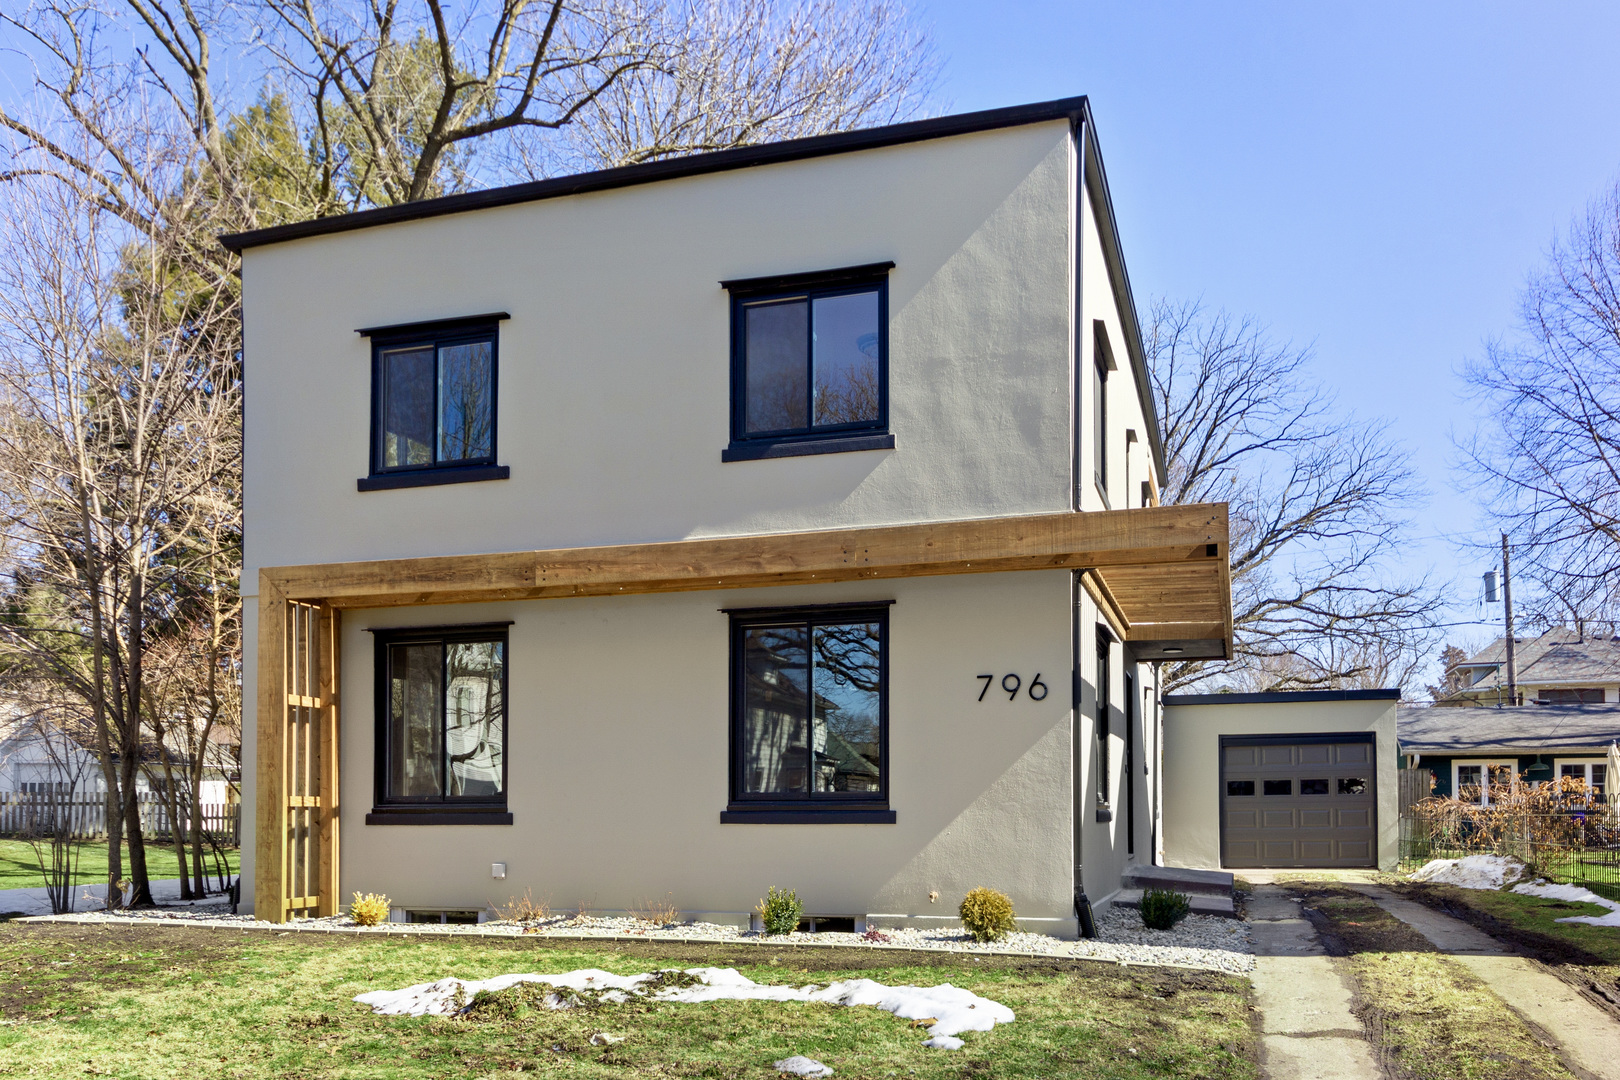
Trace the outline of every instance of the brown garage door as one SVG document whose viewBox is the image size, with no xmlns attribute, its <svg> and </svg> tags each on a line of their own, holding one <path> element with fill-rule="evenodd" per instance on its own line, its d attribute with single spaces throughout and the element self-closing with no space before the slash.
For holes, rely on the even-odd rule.
<svg viewBox="0 0 1620 1080">
<path fill-rule="evenodd" d="M 1298 736 L 1284 740 L 1222 737 L 1222 865 L 1226 867 L 1365 867 L 1376 866 L 1376 776 L 1372 739 L 1353 736 Z"/>
</svg>

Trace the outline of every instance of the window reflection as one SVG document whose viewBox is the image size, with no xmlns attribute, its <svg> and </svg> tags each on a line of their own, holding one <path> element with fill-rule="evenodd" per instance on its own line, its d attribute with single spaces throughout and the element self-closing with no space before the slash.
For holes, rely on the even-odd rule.
<svg viewBox="0 0 1620 1080">
<path fill-rule="evenodd" d="M 882 627 L 877 621 L 807 622 L 788 625 L 747 627 L 741 631 L 742 670 L 741 785 L 743 794 L 797 796 L 880 796 L 882 787 Z"/>
</svg>

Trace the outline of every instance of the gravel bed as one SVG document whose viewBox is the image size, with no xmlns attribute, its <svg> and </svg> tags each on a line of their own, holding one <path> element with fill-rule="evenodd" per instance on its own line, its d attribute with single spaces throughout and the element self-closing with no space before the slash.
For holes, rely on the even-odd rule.
<svg viewBox="0 0 1620 1080">
<path fill-rule="evenodd" d="M 911 949 L 1084 958 L 1115 963 L 1200 968 L 1241 975 L 1254 969 L 1253 942 L 1246 922 L 1215 916 L 1190 915 L 1170 932 L 1147 930 L 1134 909 L 1112 908 L 1097 919 L 1098 939 L 1069 941 L 1043 934 L 1016 932 L 995 943 L 977 943 L 958 928 L 887 929 L 866 935 L 836 932 L 798 933 L 768 937 L 736 926 L 695 922 L 658 926 L 633 917 L 561 916 L 521 923 L 496 921 L 479 924 L 387 924 L 360 928 L 347 916 L 295 920 L 276 928 L 283 931 L 400 935 L 534 936 L 569 939 L 627 939 L 886 949 Z M 116 912 L 93 911 L 57 916 L 40 916 L 28 921 L 60 921 L 130 923 L 161 921 L 183 924 L 267 929 L 270 925 L 247 915 L 232 915 L 226 905 L 199 902 L 188 906 L 168 905 L 159 908 Z"/>
</svg>

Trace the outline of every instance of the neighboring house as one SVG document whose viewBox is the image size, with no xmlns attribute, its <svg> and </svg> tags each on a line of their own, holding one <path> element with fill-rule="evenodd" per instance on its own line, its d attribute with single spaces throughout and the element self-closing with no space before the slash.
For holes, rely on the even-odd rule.
<svg viewBox="0 0 1620 1080">
<path fill-rule="evenodd" d="M 1079 98 L 715 153 L 316 220 L 225 238 L 242 255 L 246 365 L 245 564 L 248 618 L 245 804 L 257 838 L 243 847 L 244 898 L 264 920 L 334 912 L 354 890 L 386 893 L 408 918 L 486 907 L 528 890 L 558 906 L 620 912 L 666 893 L 688 915 L 742 923 L 770 885 L 797 889 L 811 915 L 898 924 L 953 921 L 960 896 L 981 884 L 1010 892 L 1024 925 L 1074 935 L 1078 889 L 1104 904 L 1162 841 L 1157 659 L 1231 655 L 1226 507 L 1155 505 L 1164 466 L 1143 347 L 1089 111 Z"/>
<path fill-rule="evenodd" d="M 1567 776 L 1586 782 L 1596 795 L 1607 795 L 1616 779 L 1608 775 L 1607 755 L 1610 745 L 1620 738 L 1620 703 L 1579 705 L 1502 707 L 1417 707 L 1398 710 L 1399 745 L 1408 767 L 1427 769 L 1433 776 L 1432 794 L 1488 804 L 1494 795 L 1525 781 L 1534 784 Z"/>
<path fill-rule="evenodd" d="M 1438 704 L 1446 705 L 1577 704 L 1620 703 L 1620 638 L 1611 633 L 1600 636 L 1586 634 L 1585 630 L 1558 627 L 1533 638 L 1515 638 L 1516 702 L 1507 701 L 1506 641 L 1502 638 L 1452 668 L 1462 688 Z"/>
<path fill-rule="evenodd" d="M 88 729 L 36 722 L 25 716 L 0 723 L 0 795 L 53 793 L 78 799 L 100 796 L 107 790 L 92 735 Z M 232 800 L 230 780 L 234 778 L 234 745 L 216 744 L 204 769 L 200 795 L 204 805 L 224 805 Z M 136 791 L 143 794 L 162 789 L 161 768 L 153 767 L 160 780 L 156 786 L 144 770 L 136 775 Z M 171 751 L 172 766 L 178 771 L 186 768 L 188 760 L 179 751 Z M 158 750 L 155 740 L 146 752 L 148 761 L 156 763 Z"/>
</svg>

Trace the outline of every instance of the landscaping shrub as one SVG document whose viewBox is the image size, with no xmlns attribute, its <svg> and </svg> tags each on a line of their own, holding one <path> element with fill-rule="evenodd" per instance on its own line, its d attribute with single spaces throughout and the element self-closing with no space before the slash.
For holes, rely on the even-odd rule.
<svg viewBox="0 0 1620 1080">
<path fill-rule="evenodd" d="M 1007 895 L 992 889 L 980 887 L 968 892 L 960 906 L 959 915 L 964 927 L 975 940 L 982 942 L 997 941 L 1015 928 L 1015 914 L 1011 900 Z"/>
<path fill-rule="evenodd" d="M 793 933 L 797 928 L 803 913 L 803 906 L 794 891 L 778 890 L 775 886 L 771 886 L 765 899 L 760 902 L 756 910 L 761 917 L 764 933 L 769 935 Z"/>
<path fill-rule="evenodd" d="M 1190 913 L 1190 900 L 1186 895 L 1167 890 L 1151 888 L 1144 893 L 1140 903 L 1140 912 L 1143 923 L 1149 929 L 1168 931 Z"/>
<path fill-rule="evenodd" d="M 363 894 L 354 892 L 350 915 L 354 923 L 361 926 L 375 926 L 387 921 L 391 905 L 386 895 L 376 894 Z"/>
</svg>

